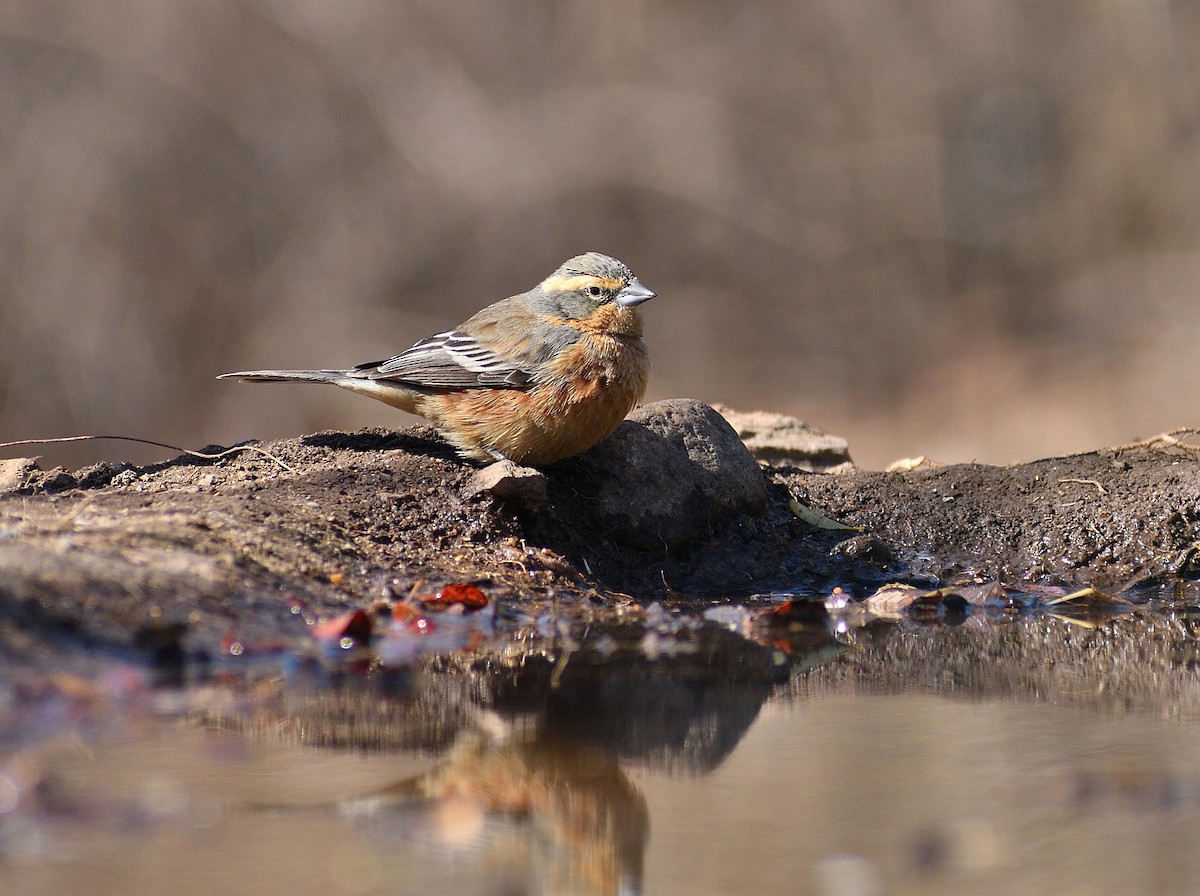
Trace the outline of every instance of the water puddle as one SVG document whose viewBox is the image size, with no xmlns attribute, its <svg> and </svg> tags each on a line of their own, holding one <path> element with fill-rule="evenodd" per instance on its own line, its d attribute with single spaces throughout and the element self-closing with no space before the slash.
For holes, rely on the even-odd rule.
<svg viewBox="0 0 1200 896">
<path fill-rule="evenodd" d="M 106 661 L 84 675 L 14 679 L 0 687 L 0 891 L 6 894 L 419 893 L 805 893 L 849 896 L 978 892 L 1125 894 L 1200 892 L 1200 654 L 1193 628 L 1193 593 L 1090 602 L 1043 595 L 1024 601 L 923 599 L 871 615 L 835 601 L 637 608 L 624 618 L 495 617 L 458 624 L 434 617 L 444 641 L 419 651 L 390 626 L 368 651 L 360 618 L 318 622 L 315 653 L 237 643 L 203 675 L 173 687 L 155 684 L 153 670 Z M 404 616 L 400 627 L 419 632 L 420 619 Z"/>
</svg>

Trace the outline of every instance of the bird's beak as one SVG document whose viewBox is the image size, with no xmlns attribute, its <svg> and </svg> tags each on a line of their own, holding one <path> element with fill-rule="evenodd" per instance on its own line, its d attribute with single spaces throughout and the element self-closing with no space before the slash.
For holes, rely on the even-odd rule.
<svg viewBox="0 0 1200 896">
<path fill-rule="evenodd" d="M 617 294 L 615 301 L 619 306 L 635 306 L 655 297 L 655 293 L 642 284 L 638 279 L 634 278 Z"/>
</svg>

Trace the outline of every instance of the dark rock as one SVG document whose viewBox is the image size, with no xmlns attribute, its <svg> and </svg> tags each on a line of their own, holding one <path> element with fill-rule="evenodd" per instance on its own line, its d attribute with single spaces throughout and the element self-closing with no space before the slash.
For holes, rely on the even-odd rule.
<svg viewBox="0 0 1200 896">
<path fill-rule="evenodd" d="M 552 503 L 572 509 L 571 515 L 605 531 L 615 540 L 643 548 L 679 547 L 709 531 L 719 521 L 744 513 L 761 513 L 768 499 L 764 474 L 730 425 L 712 408 L 696 400 L 676 399 L 652 403 L 635 410 L 610 437 L 588 451 L 555 466 L 550 477 Z"/>
</svg>

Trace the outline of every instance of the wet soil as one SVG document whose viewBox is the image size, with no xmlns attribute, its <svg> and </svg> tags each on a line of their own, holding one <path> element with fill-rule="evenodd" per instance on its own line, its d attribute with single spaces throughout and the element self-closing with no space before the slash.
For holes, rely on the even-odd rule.
<svg viewBox="0 0 1200 896">
<path fill-rule="evenodd" d="M 964 574 L 1003 581 L 1078 583 L 1122 591 L 1141 584 L 1195 578 L 1200 571 L 1196 556 L 1200 505 L 1200 466 L 1193 451 L 1168 443 L 1153 442 L 1124 449 L 1109 449 L 1006 467 L 966 464 L 896 473 L 860 472 L 848 477 L 788 476 L 797 496 L 899 548 L 915 565 L 942 579 L 960 578 Z"/>
</svg>

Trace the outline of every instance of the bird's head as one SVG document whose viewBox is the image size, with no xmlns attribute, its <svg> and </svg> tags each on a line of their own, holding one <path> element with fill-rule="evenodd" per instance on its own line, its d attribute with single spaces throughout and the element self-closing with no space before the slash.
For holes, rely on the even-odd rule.
<svg viewBox="0 0 1200 896">
<path fill-rule="evenodd" d="M 654 297 L 655 293 L 641 283 L 629 268 L 617 259 L 595 252 L 589 252 L 569 259 L 539 285 L 538 289 L 544 297 L 554 303 L 562 317 L 578 322 L 597 321 L 605 329 L 624 329 L 631 326 L 637 321 L 636 306 Z"/>
</svg>

